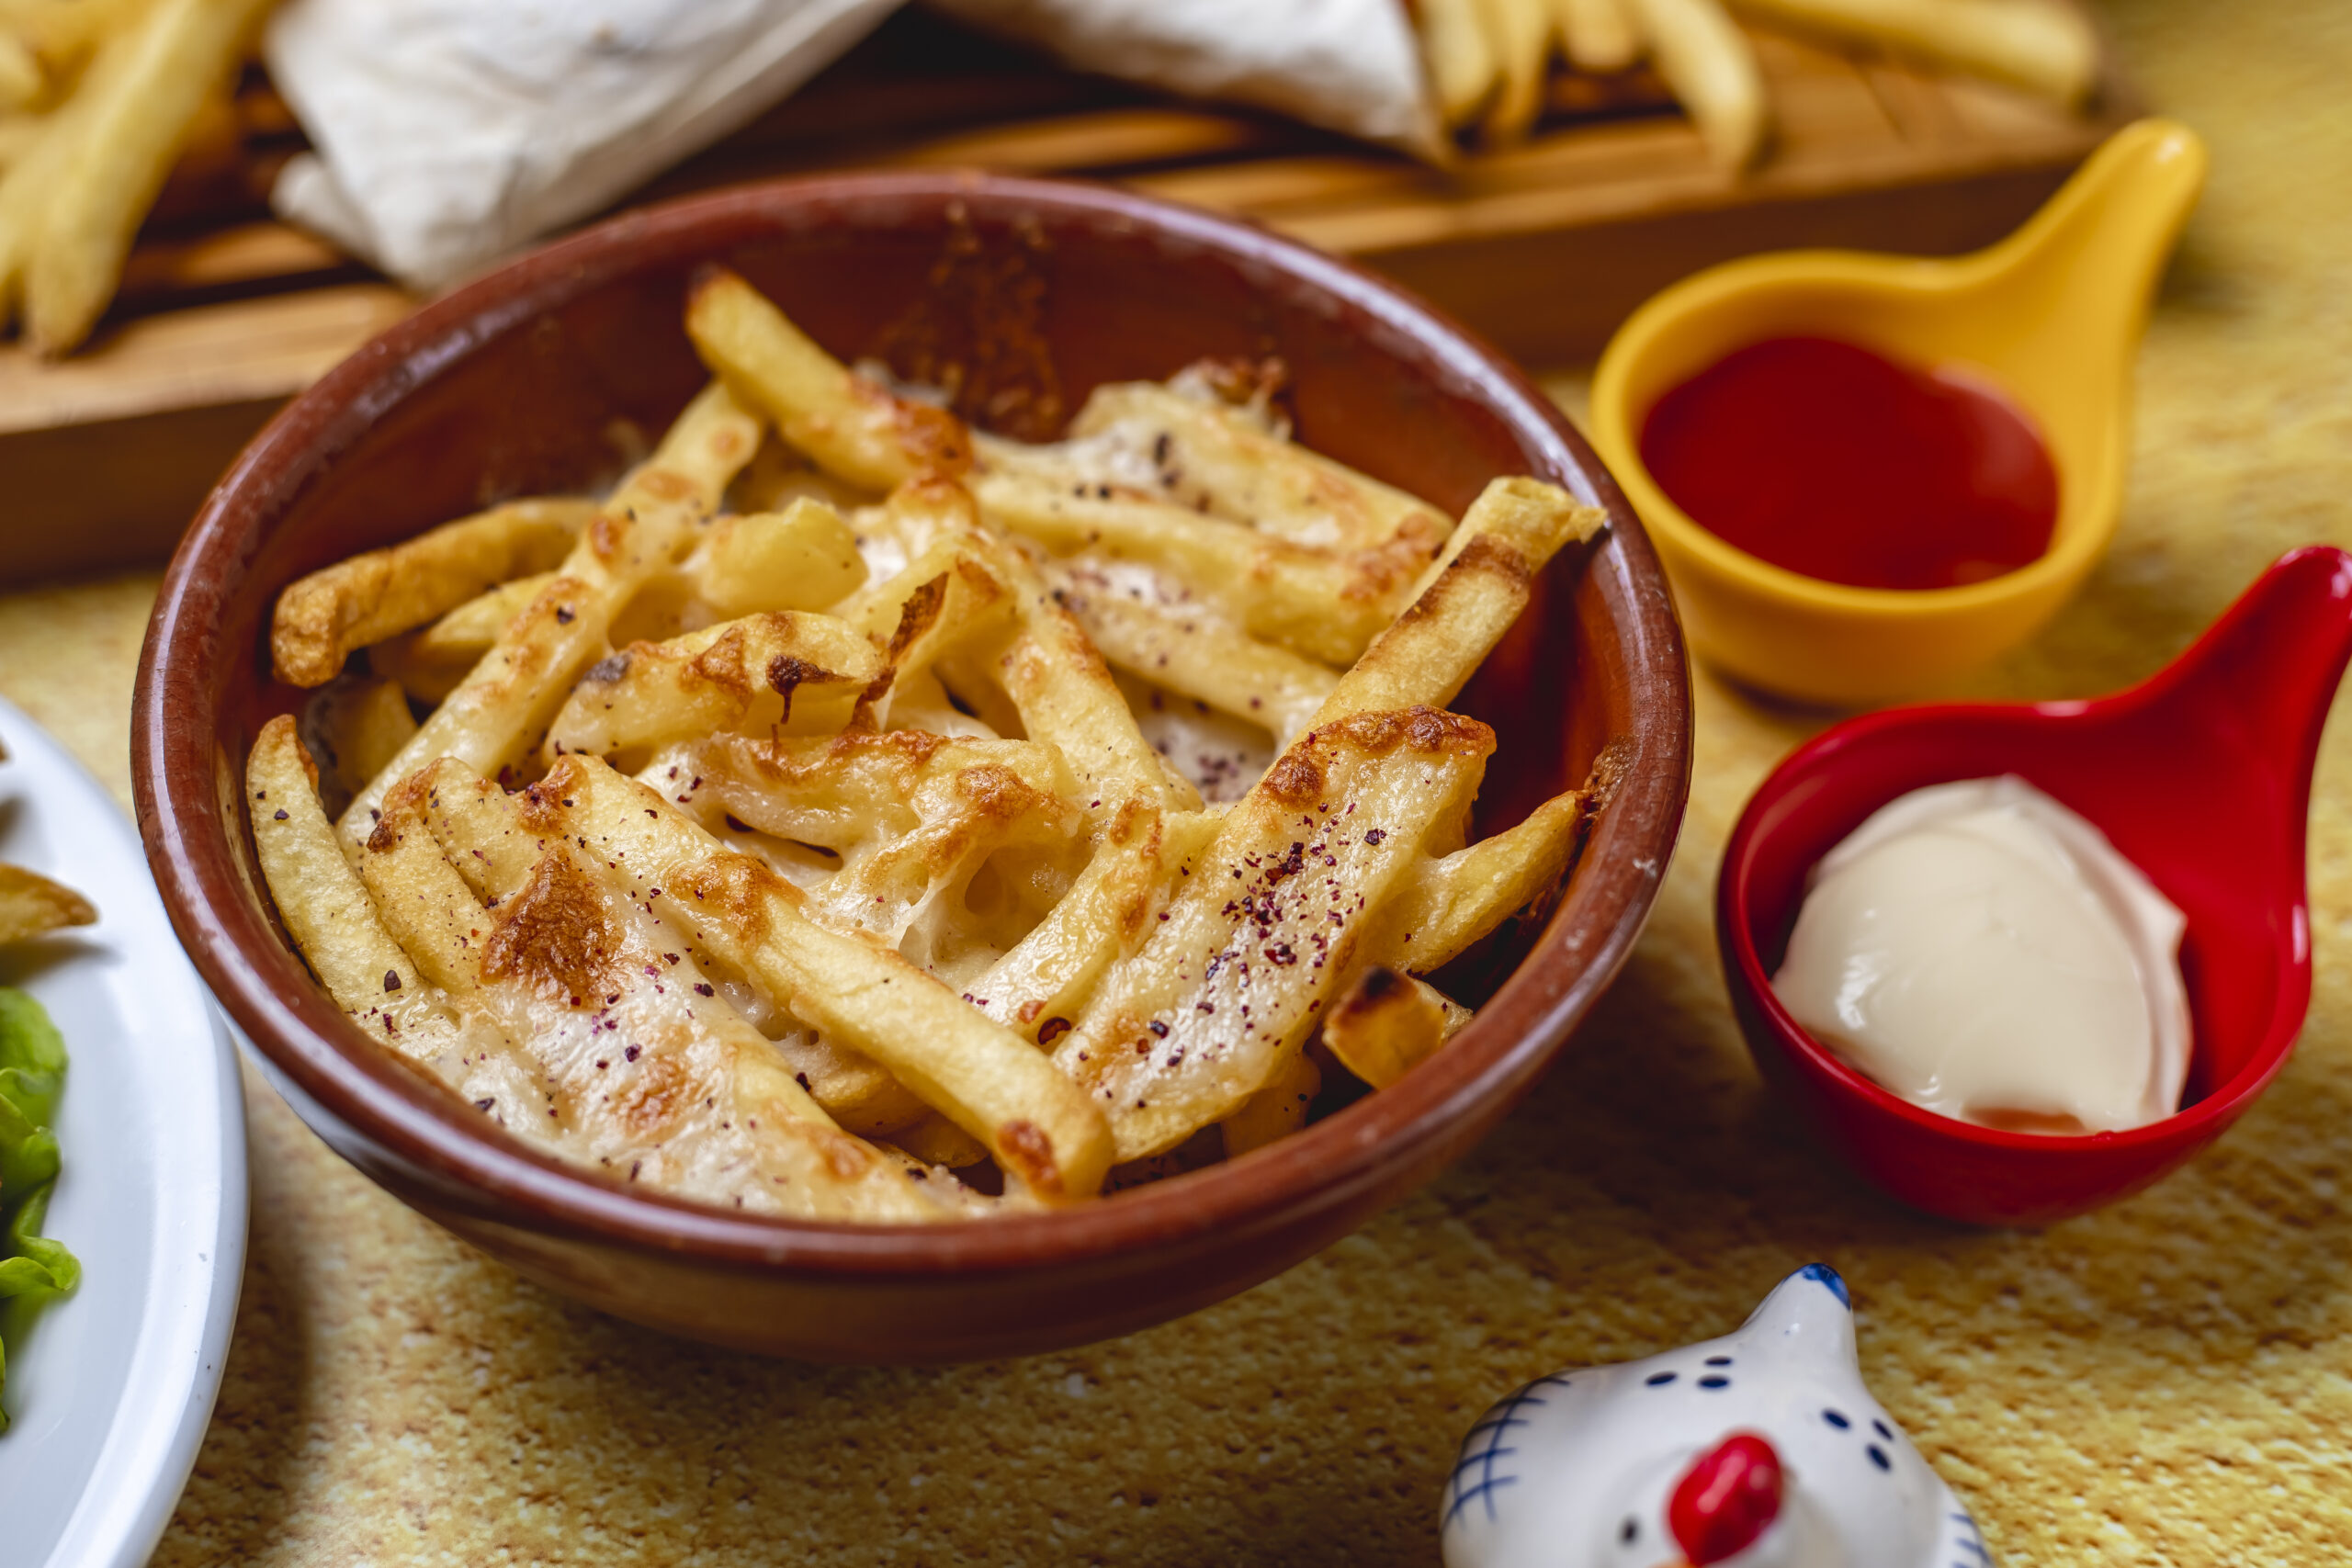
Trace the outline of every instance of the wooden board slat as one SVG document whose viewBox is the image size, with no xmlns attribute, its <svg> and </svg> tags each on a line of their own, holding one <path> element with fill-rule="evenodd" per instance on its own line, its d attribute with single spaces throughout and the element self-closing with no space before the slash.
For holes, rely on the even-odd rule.
<svg viewBox="0 0 2352 1568">
<path fill-rule="evenodd" d="M 1638 300 L 1677 276 L 1729 255 L 1789 244 L 1845 243 L 1937 254 L 1988 243 L 2021 220 L 2126 113 L 2125 95 L 2110 83 L 2098 112 L 2076 116 L 1996 85 L 1929 74 L 1883 57 L 1766 33 L 1757 39 L 1778 129 L 1770 157 L 1745 175 L 1717 170 L 1655 75 L 1555 76 L 1534 140 L 1442 171 L 1257 113 L 1173 102 L 1097 78 L 1082 77 L 910 10 L 752 126 L 660 178 L 631 200 L 656 199 L 756 177 L 835 167 L 965 167 L 1108 178 L 1155 195 L 1240 215 L 1389 272 L 1527 361 L 1589 355 Z M 0 582 L 153 558 L 269 409 L 413 306 L 413 299 L 330 248 L 267 218 L 268 182 L 302 143 L 290 117 L 256 73 L 238 97 L 237 134 L 213 141 L 176 174 L 132 257 L 113 313 L 86 351 L 55 365 L 0 344 L 0 466 L 19 519 L 0 526 Z M 89 478 L 93 456 L 119 438 L 162 455 L 139 483 Z"/>
</svg>

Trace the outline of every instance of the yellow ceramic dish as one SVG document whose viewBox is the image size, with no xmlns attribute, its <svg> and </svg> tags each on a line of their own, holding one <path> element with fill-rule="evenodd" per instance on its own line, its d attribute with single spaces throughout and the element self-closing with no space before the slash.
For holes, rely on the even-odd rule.
<svg viewBox="0 0 2352 1568">
<path fill-rule="evenodd" d="M 1829 704 L 1864 704 L 1901 695 L 1982 663 L 2032 636 L 2072 595 L 2110 541 L 2120 513 L 2129 456 L 2132 360 L 2160 270 L 2201 186 L 2207 158 L 2201 141 L 2178 123 L 2144 118 L 2112 136 L 2030 220 L 1997 245 L 1953 259 L 1924 259 L 1828 250 L 1769 254 L 1728 263 L 1683 280 L 1645 303 L 1606 347 L 1593 384 L 1592 416 L 1598 446 L 1645 524 L 1669 572 L 1690 647 L 1740 680 L 1782 694 Z M 2038 423 L 2060 479 L 2060 510 L 2048 553 L 2018 570 L 1964 587 L 1919 591 L 1864 589 L 1821 581 L 1765 562 L 1702 528 L 1668 498 L 1639 458 L 1641 426 L 1659 398 L 1741 346 L 1792 334 L 1838 338 L 1921 367 L 1963 365 L 1986 371 Z"/>
</svg>

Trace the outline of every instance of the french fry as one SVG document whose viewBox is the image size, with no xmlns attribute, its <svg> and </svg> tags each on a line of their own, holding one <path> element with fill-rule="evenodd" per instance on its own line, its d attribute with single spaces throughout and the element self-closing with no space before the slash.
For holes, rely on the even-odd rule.
<svg viewBox="0 0 2352 1568">
<path fill-rule="evenodd" d="M 1481 0 L 1487 36 L 1494 49 L 1500 72 L 1500 88 L 1485 113 L 1484 132 L 1489 144 L 1502 148 L 1524 142 L 1542 107 L 1545 77 L 1555 30 L 1551 0 Z"/>
<path fill-rule="evenodd" d="M 1109 383 L 1091 394 L 1071 424 L 1069 447 L 1043 449 L 1037 466 L 1075 466 L 1080 471 L 1148 477 L 1162 500 L 1242 524 L 1295 545 L 1352 551 L 1380 546 L 1407 530 L 1433 548 L 1451 530 L 1453 523 L 1426 502 L 1289 440 L 1249 413 L 1206 395 L 1192 395 L 1158 382 Z M 1021 461 L 1009 443 L 983 442 L 982 451 L 992 465 Z"/>
<path fill-rule="evenodd" d="M 971 464 L 970 436 L 960 420 L 947 412 L 896 396 L 834 360 L 738 275 L 717 267 L 699 277 L 688 300 L 686 328 L 707 366 L 774 422 L 786 441 L 812 457 L 823 469 L 853 483 L 886 491 L 927 472 L 959 473 Z"/>
<path fill-rule="evenodd" d="M 1422 862 L 1384 917 L 1382 937 L 1371 945 L 1381 961 L 1415 973 L 1433 972 L 1553 886 L 1572 858 L 1590 802 L 1581 792 L 1569 792 L 1543 804 L 1514 828 L 1440 859 Z"/>
<path fill-rule="evenodd" d="M 945 741 L 926 732 L 854 733 L 818 742 L 716 738 L 666 752 L 648 773 L 648 781 L 705 825 L 729 818 L 789 841 L 820 847 L 841 856 L 841 869 L 808 898 L 840 929 L 870 932 L 899 947 L 933 904 L 959 891 L 983 860 L 1006 848 L 1063 850 L 1080 838 L 1085 816 L 1067 801 L 1076 784 L 1057 749 L 1023 741 Z"/>
<path fill-rule="evenodd" d="M 646 771 L 649 784 L 700 819 L 729 816 L 776 837 L 838 852 L 854 851 L 869 838 L 904 835 L 922 828 L 926 799 L 954 796 L 960 776 L 977 767 L 1017 780 L 1023 788 L 1068 795 L 1077 788 L 1066 761 L 1057 750 L 1028 741 L 947 739 L 918 731 L 850 733 L 830 738 L 775 739 L 717 736 L 673 749 Z"/>
<path fill-rule="evenodd" d="M 1640 58 L 1642 43 L 1628 0 L 1555 0 L 1556 28 L 1566 57 L 1579 70 L 1609 74 L 1629 69 Z"/>
<path fill-rule="evenodd" d="M 0 316 L 16 316 L 23 304 L 27 263 L 42 236 L 47 218 L 46 194 L 68 175 L 97 103 L 96 87 L 124 69 L 128 51 L 119 45 L 84 73 L 81 92 L 50 112 L 34 118 L 0 183 Z"/>
<path fill-rule="evenodd" d="M 913 480 L 951 477 L 971 468 L 970 433 L 950 414 L 899 397 L 833 361 L 768 301 L 732 273 L 707 275 L 688 303 L 688 328 L 707 363 L 769 414 L 786 439 L 807 450 L 825 469 L 854 482 L 892 489 Z M 1001 551 L 990 564 L 1016 596 L 1023 631 L 996 662 L 1000 679 L 1033 735 L 1044 732 L 1069 750 L 1082 776 L 1100 779 L 1114 766 L 1139 762 L 1159 776 L 1172 805 L 1188 806 L 1189 786 L 1171 775 L 1140 737 L 1099 659 L 1067 615 L 1049 604 L 1025 566 Z"/>
<path fill-rule="evenodd" d="M 320 687 L 302 709 L 299 721 L 301 746 L 319 770 L 319 798 L 331 816 L 340 813 L 358 790 L 386 767 L 419 728 L 400 683 L 383 678 L 346 675 Z"/>
<path fill-rule="evenodd" d="M 1217 836 L 1139 953 L 1108 976 L 1055 1052 L 1056 1064 L 1088 1090 L 1111 1122 L 1120 1162 L 1165 1152 L 1207 1123 L 1225 1120 L 1277 1076 L 1354 965 L 1363 933 L 1406 876 L 1432 826 L 1466 809 L 1494 741 L 1486 726 L 1425 707 L 1394 713 L 1359 714 L 1317 728 L 1293 745 L 1221 824 Z"/>
<path fill-rule="evenodd" d="M 843 603 L 842 614 L 878 634 L 895 595 L 899 605 L 889 659 L 894 670 L 914 669 L 965 644 L 1001 604 L 1013 624 L 1001 642 L 976 647 L 958 663 L 958 675 L 989 682 L 1004 694 L 1023 734 L 1060 747 L 1097 801 L 1119 795 L 1123 780 L 1146 779 L 1163 807 L 1188 810 L 1200 805 L 1197 792 L 1147 743 L 1101 657 L 1021 551 L 984 531 L 970 493 L 954 480 L 934 478 L 901 488 L 889 503 L 923 553 L 899 577 Z M 922 601 L 933 594 L 925 575 L 935 571 L 944 598 L 936 615 Z M 876 705 L 876 722 L 888 718 L 888 707 Z M 1001 707 L 983 694 L 982 706 Z"/>
<path fill-rule="evenodd" d="M 831 910 L 834 925 L 870 932 L 902 952 L 909 933 L 933 906 L 957 894 L 984 860 L 1003 849 L 1060 849 L 1079 838 L 1085 814 L 1055 791 L 1032 784 L 1010 768 L 979 764 L 955 771 L 912 801 L 922 824 L 910 831 L 860 848 L 824 886 L 809 895 L 811 904 Z M 922 963 L 926 954 L 910 952 L 907 955 Z"/>
<path fill-rule="evenodd" d="M 340 673 L 350 652 L 442 618 L 510 579 L 548 572 L 569 555 L 596 504 L 583 500 L 515 501 L 435 529 L 393 547 L 356 556 L 311 574 L 280 592 L 270 636 L 274 672 L 278 680 L 301 687 L 321 686 Z"/>
<path fill-rule="evenodd" d="M 943 1204 L 910 1181 L 906 1164 L 840 1131 L 762 1036 L 708 987 L 690 954 L 635 901 L 618 897 L 606 869 L 559 830 L 565 809 L 548 798 L 511 797 L 447 758 L 401 785 L 388 800 L 388 821 L 424 820 L 442 853 L 476 896 L 496 906 L 481 947 L 484 971 L 510 984 L 487 1000 L 516 1034 L 526 1035 L 541 1102 L 530 1116 L 506 1119 L 510 1130 L 535 1134 L 541 1113 L 614 1169 L 625 1159 L 633 1179 L 650 1164 L 657 1180 L 693 1182 L 701 1165 L 749 1158 L 769 1179 L 751 1190 L 767 1209 L 824 1218 L 935 1218 Z"/>
<path fill-rule="evenodd" d="M 1321 1087 L 1321 1071 L 1313 1059 L 1303 1051 L 1291 1055 L 1271 1080 L 1221 1123 L 1226 1157 L 1234 1158 L 1294 1134 L 1304 1127 L 1311 1106 Z"/>
<path fill-rule="evenodd" d="M 870 503 L 877 498 L 872 491 L 840 480 L 814 465 L 806 454 L 797 450 L 771 432 L 748 465 L 739 473 L 729 492 L 728 509 L 744 515 L 786 512 L 797 499 L 819 501 L 841 513 Z"/>
<path fill-rule="evenodd" d="M 390 791 L 358 859 L 357 870 L 385 929 L 413 961 L 417 971 L 460 1006 L 480 1007 L 482 985 L 482 944 L 490 921 L 480 900 L 445 854 L 431 832 L 420 790 Z"/>
<path fill-rule="evenodd" d="M 1450 702 L 1530 601 L 1533 577 L 1562 547 L 1589 540 L 1607 520 L 1604 512 L 1583 505 L 1563 490 L 1531 479 L 1504 479 L 1489 483 L 1418 587 L 1410 605 L 1369 648 L 1327 697 L 1314 722 L 1319 727 L 1349 715 Z"/>
<path fill-rule="evenodd" d="M 1147 801 L 1130 796 L 1110 815 L 1085 870 L 1042 919 L 969 987 L 975 1005 L 1024 1037 L 1048 1046 L 1065 1032 L 1106 968 L 1138 950 L 1182 866 L 1195 859 L 1216 833 L 1217 819 L 1206 813 L 1164 813 Z"/>
<path fill-rule="evenodd" d="M 605 502 L 539 600 L 501 631 L 499 641 L 338 820 L 338 831 L 348 847 L 365 840 L 382 796 L 397 779 L 446 754 L 489 777 L 518 761 L 556 711 L 577 675 L 604 653 L 605 631 L 637 588 L 676 565 L 695 542 L 697 526 L 719 502 L 729 480 L 758 444 L 759 423 L 716 383 L 689 403 L 650 459 L 632 472 Z"/>
<path fill-rule="evenodd" d="M 986 1146 L 946 1118 L 932 1111 L 918 1122 L 889 1135 L 888 1142 L 920 1164 L 958 1170 L 983 1163 L 989 1156 Z"/>
<path fill-rule="evenodd" d="M 1307 726 L 1339 681 L 1329 667 L 1250 636 L 1207 603 L 1168 608 L 1123 594 L 1098 574 L 1063 569 L 1047 572 L 1059 602 L 1072 614 L 1105 660 L 1164 687 L 1263 728 L 1283 747 Z"/>
<path fill-rule="evenodd" d="M 429 625 L 374 645 L 367 650 L 372 671 L 395 681 L 413 699 L 436 705 L 447 698 L 490 651 L 505 627 L 537 601 L 560 575 L 548 570 L 507 581 L 458 606 Z"/>
<path fill-rule="evenodd" d="M 1091 810 L 1117 796 L 1125 784 L 1142 787 L 1165 809 L 1188 810 L 1200 807 L 1198 792 L 1146 741 L 1106 666 L 1074 618 L 1052 600 L 1034 575 L 1023 570 L 1013 582 L 1020 629 L 989 667 L 1017 709 L 1026 734 L 1058 747 L 1092 793 Z"/>
<path fill-rule="evenodd" d="M 1441 115 L 1448 130 L 1476 121 L 1499 85 L 1500 68 L 1482 15 L 1482 0 L 1419 0 L 1418 21 L 1424 56 Z"/>
<path fill-rule="evenodd" d="M 810 610 L 830 606 L 863 585 L 868 576 L 854 534 L 831 506 L 806 497 L 793 501 L 780 513 L 724 517 L 715 525 L 694 573 L 703 598 L 722 614 L 732 616 L 762 611 Z"/>
<path fill-rule="evenodd" d="M 0 8 L 0 27 L 24 40 L 53 76 L 69 76 L 79 70 L 93 50 L 108 37 L 122 31 L 146 8 L 150 0 L 7 0 Z"/>
<path fill-rule="evenodd" d="M 1433 991 L 1385 966 L 1374 964 L 1363 971 L 1324 1021 L 1322 1043 L 1352 1074 L 1376 1089 L 1387 1089 L 1437 1049 L 1446 1035 L 1447 1015 Z"/>
<path fill-rule="evenodd" d="M 469 773 L 455 759 L 443 758 L 403 784 L 400 791 L 413 804 L 446 860 L 484 903 L 498 908 L 526 893 L 535 883 L 577 886 L 578 863 L 550 877 L 544 867 L 548 853 L 571 856 L 571 847 L 564 836 L 542 831 L 550 822 L 524 823 L 515 800 L 494 784 Z M 550 963 L 536 962 L 550 954 L 526 954 L 523 942 L 507 942 L 504 950 L 512 962 L 552 971 L 585 950 L 606 949 L 605 957 L 619 960 L 625 938 L 616 929 L 599 929 L 596 909 L 581 905 L 545 929 L 543 946 L 568 954 Z M 785 1083 L 763 1085 L 759 1093 L 775 1113 L 829 1127 L 834 1123 L 803 1088 L 787 1077 Z M 713 998 L 707 1009 L 710 1025 L 740 1039 L 738 1016 Z M 683 961 L 667 966 L 678 987 L 691 991 L 700 973 Z M 771 1049 L 763 1038 L 753 1055 L 765 1056 Z M 636 974 L 629 974 L 628 988 L 637 991 Z"/>
<path fill-rule="evenodd" d="M 1029 1043 L 964 1004 L 937 979 L 890 953 L 809 921 L 797 891 L 757 861 L 725 850 L 661 797 L 592 760 L 568 756 L 539 788 L 578 797 L 589 835 L 601 852 L 628 870 L 633 894 L 653 901 L 705 945 L 832 1040 L 875 1059 L 928 1104 L 982 1142 L 1008 1176 L 1047 1201 L 1077 1198 L 1095 1191 L 1109 1166 L 1112 1142 L 1101 1113 Z"/>
<path fill-rule="evenodd" d="M 895 616 L 881 658 L 881 670 L 861 699 L 854 721 L 859 728 L 879 728 L 888 723 L 894 703 L 933 662 L 1011 620 L 1013 609 L 1012 594 L 983 563 L 949 543 L 927 551 L 909 570 L 875 591 L 878 598 L 848 603 L 844 625 L 876 626 L 868 635 L 882 641 L 878 624 L 885 616 Z"/>
<path fill-rule="evenodd" d="M 1747 39 L 1715 0 L 1628 0 L 1661 74 L 1696 124 L 1713 161 L 1728 172 L 1743 170 L 1761 153 L 1770 122 L 1759 68 Z"/>
<path fill-rule="evenodd" d="M 27 868 L 0 863 L 0 948 L 59 930 L 95 923 L 98 917 L 95 908 L 81 894 Z"/>
<path fill-rule="evenodd" d="M 2086 18 L 2073 6 L 2048 0 L 1734 0 L 1740 12 L 1769 23 L 1786 25 L 1842 39 L 1866 40 L 1939 64 L 2007 82 L 2066 105 L 2081 103 L 2098 83 L 2098 41 Z"/>
<path fill-rule="evenodd" d="M 37 351 L 55 355 L 81 344 L 104 310 L 118 282 L 134 233 L 177 155 L 188 127 L 233 68 L 271 0 L 157 0 L 134 27 L 102 45 L 102 52 L 124 51 L 120 69 L 93 72 L 75 96 L 91 98 L 73 155 L 44 203 L 37 236 L 23 256 L 24 318 L 27 335 Z"/>
<path fill-rule="evenodd" d="M 1398 537 L 1369 549 L 1340 554 L 1311 549 L 1262 536 L 1245 525 L 1133 494 L 1100 495 L 1090 486 L 1077 492 L 1033 474 L 995 471 L 978 476 L 972 485 L 985 516 L 1056 551 L 1088 550 L 1164 568 L 1198 592 L 1222 596 L 1237 607 L 1249 632 L 1333 665 L 1350 663 L 1405 604 L 1412 581 L 1438 552 L 1443 537 Z"/>
<path fill-rule="evenodd" d="M 429 1055 L 445 1042 L 447 1020 L 415 964 L 386 927 L 359 875 L 344 857 L 314 788 L 312 769 L 290 716 L 280 716 L 265 725 L 248 759 L 246 792 L 257 857 L 283 922 L 306 963 L 340 1008 L 362 1028 L 411 1057 Z"/>
<path fill-rule="evenodd" d="M 49 128 L 49 117 L 36 114 L 15 114 L 0 117 L 0 176 L 22 161 L 40 141 Z"/>
<path fill-rule="evenodd" d="M 772 612 L 727 622 L 660 643 L 638 642 L 586 671 L 549 728 L 545 761 L 569 750 L 601 754 L 637 750 L 745 726 L 777 727 L 788 733 L 824 734 L 840 730 L 867 687 L 886 668 L 873 645 L 841 619 L 808 612 Z"/>
<path fill-rule="evenodd" d="M 49 79 L 30 47 L 18 36 L 0 31 L 0 112 L 18 113 L 34 107 L 46 92 Z"/>
</svg>

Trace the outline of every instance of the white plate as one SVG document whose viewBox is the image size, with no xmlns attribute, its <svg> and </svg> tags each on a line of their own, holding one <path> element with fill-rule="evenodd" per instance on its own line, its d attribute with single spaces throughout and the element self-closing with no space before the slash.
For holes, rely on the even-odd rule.
<svg viewBox="0 0 2352 1568">
<path fill-rule="evenodd" d="M 17 709 L 0 701 L 0 860 L 28 866 L 80 890 L 98 908 L 100 922 L 0 957 L 0 982 L 22 987 L 40 1000 L 62 1033 L 70 1059 L 57 1125 L 63 1164 L 44 1229 L 72 1247 L 84 1267 L 78 1291 L 46 1306 L 6 1372 L 5 1401 L 14 1424 L 0 1438 L 0 1559 L 10 1568 L 136 1568 L 154 1548 L 193 1465 L 217 1393 L 240 1288 L 246 1227 L 245 1122 L 233 1049 L 163 910 L 136 832 L 104 789 Z"/>
</svg>

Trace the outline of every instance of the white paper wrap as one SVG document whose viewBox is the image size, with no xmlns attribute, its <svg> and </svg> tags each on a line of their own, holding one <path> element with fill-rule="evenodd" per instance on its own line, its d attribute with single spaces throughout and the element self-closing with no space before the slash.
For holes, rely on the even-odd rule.
<svg viewBox="0 0 2352 1568">
<path fill-rule="evenodd" d="M 272 195 L 277 210 L 417 288 L 438 288 L 541 235 L 599 210 L 663 169 L 750 121 L 854 44 L 902 0 L 287 0 L 266 33 L 266 62 L 316 150 L 289 162 Z M 1433 155 L 1440 138 L 1403 0 L 934 0 L 937 8 L 971 24 L 1041 45 L 1071 64 L 1189 95 L 1249 102 L 1340 132 Z"/>
<path fill-rule="evenodd" d="M 900 0 L 290 0 L 271 21 L 264 51 L 273 78 L 318 150 L 289 164 L 272 195 L 277 209 L 415 288 L 439 288 L 541 234 L 598 210 L 655 174 L 746 123 L 841 54 L 897 7 Z"/>
<path fill-rule="evenodd" d="M 1426 85 L 1419 48 L 1403 0 L 927 0 L 932 8 L 979 28 L 1039 45 L 1076 68 L 1125 78 L 1192 96 L 1226 99 L 1267 107 L 1308 123 L 1434 158 L 1442 154 L 1442 138 Z"/>
</svg>

